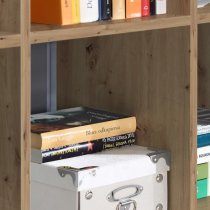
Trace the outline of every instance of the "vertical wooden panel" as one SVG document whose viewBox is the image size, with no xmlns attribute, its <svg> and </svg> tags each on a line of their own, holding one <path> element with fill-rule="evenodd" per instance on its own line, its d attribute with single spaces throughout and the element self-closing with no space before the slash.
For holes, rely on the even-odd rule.
<svg viewBox="0 0 210 210">
<path fill-rule="evenodd" d="M 20 132 L 21 161 L 21 210 L 30 210 L 30 166 L 31 144 L 30 125 L 31 103 L 31 97 L 30 99 L 31 91 L 31 56 L 30 52 L 31 48 L 30 41 L 30 27 L 31 23 L 30 10 L 30 0 L 21 0 L 21 74 L 20 72 L 21 78 L 20 90 L 21 92 L 20 109 L 21 115 L 20 128 Z"/>
<path fill-rule="evenodd" d="M 169 210 L 185 209 L 188 210 L 195 210 L 192 205 L 191 191 L 194 192 L 195 183 L 192 183 L 191 177 L 194 172 L 195 166 L 192 167 L 191 162 L 196 162 L 190 158 L 196 158 L 190 154 L 192 151 L 190 113 L 191 92 L 190 65 L 190 29 L 185 27 L 167 30 L 150 31 L 141 33 L 133 33 L 124 35 L 96 38 L 84 39 L 75 41 L 61 42 L 58 46 L 58 107 L 61 108 L 72 106 L 86 105 L 123 113 L 133 114 L 137 117 L 138 129 L 137 127 L 138 143 L 139 145 L 153 146 L 170 150 L 172 156 L 169 186 Z"/>
<path fill-rule="evenodd" d="M 21 171 L 20 166 L 21 162 L 20 129 L 20 118 L 21 120 L 20 111 L 20 49 L 6 49 L 0 51 L 0 96 L 1 94 L 0 103 L 0 133 L 1 131 L 0 140 L 0 209 L 5 210 L 21 210 L 21 199 L 20 195 L 21 179 Z"/>
<path fill-rule="evenodd" d="M 210 54 L 210 35 L 209 37 L 210 31 L 210 24 L 201 24 L 203 25 L 199 25 L 198 36 L 198 105 L 201 106 L 210 108 L 210 61 L 209 52 Z"/>
<path fill-rule="evenodd" d="M 9 32 L 16 33 L 20 32 L 20 0 L 1 0 L 0 3 L 0 31 L 4 31 Z"/>
</svg>

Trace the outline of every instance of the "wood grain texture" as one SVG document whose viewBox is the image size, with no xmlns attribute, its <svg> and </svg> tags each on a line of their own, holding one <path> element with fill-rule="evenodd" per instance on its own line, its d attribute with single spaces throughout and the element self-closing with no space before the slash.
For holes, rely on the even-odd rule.
<svg viewBox="0 0 210 210">
<path fill-rule="evenodd" d="M 198 202 L 198 210 L 206 210 L 210 209 L 210 198 L 205 198 L 203 199 L 199 199 Z"/>
<path fill-rule="evenodd" d="M 21 117 L 20 114 L 20 49 L 16 48 L 17 49 L 10 49 L 0 50 L 0 93 L 1 97 L 0 104 L 0 132 L 1 130 L 0 140 L 1 144 L 0 145 L 0 209 L 5 210 L 21 210 L 21 195 L 20 191 L 21 183 L 21 154 L 20 131 L 21 131 L 20 124 Z"/>
<path fill-rule="evenodd" d="M 15 34 L 5 33 L 1 32 L 0 35 L 0 49 L 11 48 L 16 47 L 20 47 L 20 34 Z"/>
<path fill-rule="evenodd" d="M 122 113 L 132 114 L 137 117 L 137 128 L 138 144 L 168 149 L 171 153 L 171 168 L 169 186 L 169 210 L 196 210 L 192 206 L 191 190 L 195 190 L 192 181 L 195 167 L 190 164 L 195 162 L 191 154 L 193 146 L 191 141 L 192 139 L 190 116 L 192 109 L 190 106 L 192 90 L 190 82 L 195 82 L 190 76 L 190 31 L 189 27 L 176 28 L 176 29 L 152 31 L 105 37 L 85 39 L 62 42 L 58 43 L 58 108 L 62 108 L 73 106 L 85 105 Z"/>
<path fill-rule="evenodd" d="M 19 33 L 20 31 L 20 0 L 1 0 L 0 3 L 0 31 L 3 31 L 15 33 Z"/>
<path fill-rule="evenodd" d="M 209 23 L 210 21 L 210 5 L 208 5 L 202 8 L 199 8 L 198 11 L 198 18 L 197 16 L 198 20 L 197 18 L 198 24 L 207 23 Z"/>
<path fill-rule="evenodd" d="M 199 25 L 198 30 L 198 105 L 204 107 L 210 108 L 210 90 L 209 86 L 210 76 L 210 61 L 209 57 L 210 47 L 210 35 L 209 37 L 210 29 L 210 24 L 201 24 L 203 25 Z"/>
<path fill-rule="evenodd" d="M 123 20 L 107 21 L 97 22 L 93 23 L 81 24 L 72 25 L 59 27 L 60 26 L 38 25 L 32 25 L 31 40 L 31 44 L 57 41 L 75 39 L 91 37 L 95 37 L 108 35 L 112 35 L 132 32 L 152 30 L 158 29 L 178 27 L 181 26 L 190 26 L 190 16 L 159 15 L 157 16 L 155 16 L 140 18 Z"/>
<path fill-rule="evenodd" d="M 21 115 L 20 128 L 20 135 L 21 157 L 21 210 L 30 210 L 30 171 L 31 149 L 31 138 L 30 125 L 31 103 L 31 96 L 30 98 L 31 92 L 31 55 L 30 48 L 31 50 L 30 39 L 30 24 L 31 26 L 30 19 L 30 1 L 26 0 L 21 0 L 21 70 L 20 74 L 21 78 L 20 89 L 20 111 Z"/>
</svg>

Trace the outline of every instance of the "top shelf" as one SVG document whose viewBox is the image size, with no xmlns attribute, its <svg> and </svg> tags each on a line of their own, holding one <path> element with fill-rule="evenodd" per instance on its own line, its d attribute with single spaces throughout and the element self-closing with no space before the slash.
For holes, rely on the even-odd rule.
<svg viewBox="0 0 210 210">
<path fill-rule="evenodd" d="M 31 39 L 32 44 L 49 42 L 66 40 L 83 38 L 101 36 L 118 34 L 141 31 L 162 29 L 166 28 L 170 28 L 184 26 L 190 26 L 190 16 L 183 16 L 161 15 L 157 15 L 159 16 L 154 16 L 141 18 L 120 20 L 112 21 L 103 21 L 91 23 L 80 24 L 65 26 L 58 26 L 42 25 L 32 24 Z"/>
</svg>

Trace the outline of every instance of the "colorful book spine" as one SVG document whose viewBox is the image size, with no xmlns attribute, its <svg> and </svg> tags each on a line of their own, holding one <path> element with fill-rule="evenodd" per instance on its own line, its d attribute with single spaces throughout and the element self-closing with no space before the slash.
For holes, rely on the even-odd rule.
<svg viewBox="0 0 210 210">
<path fill-rule="evenodd" d="M 98 4 L 98 0 L 80 0 L 80 22 L 82 23 L 93 22 L 98 20 L 99 18 Z"/>
<path fill-rule="evenodd" d="M 197 148 L 206 146 L 210 145 L 210 133 L 206 133 L 208 134 L 198 135 L 197 136 L 197 147 L 199 147 Z"/>
<path fill-rule="evenodd" d="M 206 163 L 202 164 L 198 164 L 197 167 L 197 180 L 207 179 L 209 175 L 209 170 L 208 172 L 209 168 L 208 166 L 209 164 L 210 163 Z"/>
<path fill-rule="evenodd" d="M 199 199 L 204 198 L 209 196 L 209 192 L 208 179 L 205 179 L 197 181 L 197 199 Z"/>
<path fill-rule="evenodd" d="M 210 145 L 208 146 L 197 148 L 197 164 L 200 164 L 210 162 Z"/>
<path fill-rule="evenodd" d="M 141 7 L 142 10 L 141 11 L 142 17 L 150 16 L 150 0 L 141 0 L 141 4 L 142 2 Z"/>
<path fill-rule="evenodd" d="M 72 24 L 72 4 L 71 0 L 59 0 L 55 1 L 49 0 L 41 1 L 43 0 L 31 0 L 31 21 L 34 23 L 48 24 L 61 25 L 65 25 Z"/>
<path fill-rule="evenodd" d="M 156 0 L 150 0 L 150 13 L 151 17 L 152 15 L 156 15 Z"/>
<path fill-rule="evenodd" d="M 112 0 L 99 0 L 99 20 L 110 20 L 112 16 Z"/>
<path fill-rule="evenodd" d="M 166 5 L 166 0 L 156 0 L 156 12 L 157 16 L 159 14 L 166 14 L 166 8 L 167 10 Z"/>
<path fill-rule="evenodd" d="M 141 17 L 141 0 L 126 0 L 126 18 L 134 18 Z"/>
<path fill-rule="evenodd" d="M 75 24 L 80 23 L 80 0 L 71 0 L 72 4 L 72 23 Z"/>
<path fill-rule="evenodd" d="M 112 0 L 112 19 L 114 20 L 121 19 L 125 19 L 125 0 Z"/>
<path fill-rule="evenodd" d="M 42 150 L 32 149 L 32 162 L 41 163 L 53 161 L 68 158 L 94 153 L 113 148 L 127 145 L 131 145 L 135 143 L 135 135 L 134 133 L 130 133 L 128 134 L 118 136 L 110 137 L 109 137 L 98 140 L 72 145 L 65 146 L 63 147 L 50 149 L 46 150 Z"/>
</svg>

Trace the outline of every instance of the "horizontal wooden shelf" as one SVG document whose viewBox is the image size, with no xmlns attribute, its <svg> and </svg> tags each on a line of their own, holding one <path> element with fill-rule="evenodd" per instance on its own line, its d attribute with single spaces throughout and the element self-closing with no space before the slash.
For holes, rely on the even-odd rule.
<svg viewBox="0 0 210 210">
<path fill-rule="evenodd" d="M 92 23 L 78 24 L 66 26 L 58 26 L 42 25 L 32 24 L 31 39 L 31 44 L 66 40 L 82 38 L 109 35 L 119 34 L 124 33 L 142 31 L 160 29 L 177 27 L 186 26 L 190 26 L 190 16 L 183 16 L 161 15 L 157 15 L 159 16 L 154 16 L 141 18 L 112 21 L 96 22 Z"/>
<path fill-rule="evenodd" d="M 202 8 L 199 8 L 198 11 L 198 24 L 209 23 L 210 23 L 210 5 L 208 5 Z"/>
<path fill-rule="evenodd" d="M 202 199 L 200 199 L 198 201 L 198 210 L 206 210 L 210 209 L 210 197 Z"/>
<path fill-rule="evenodd" d="M 19 47 L 20 47 L 20 34 L 13 34 L 6 32 L 0 32 L 0 49 L 6 48 Z"/>
</svg>

